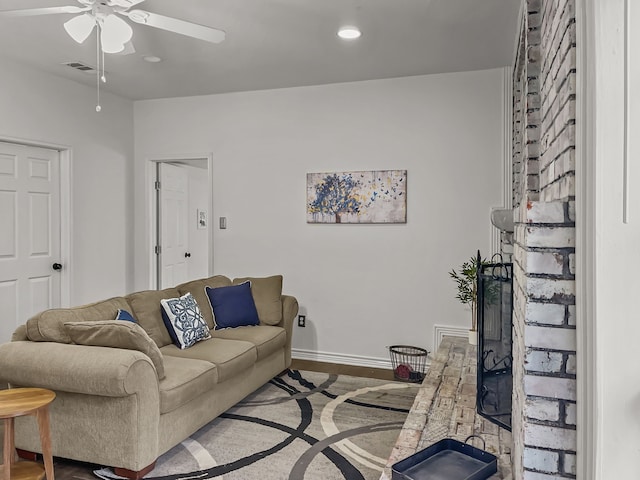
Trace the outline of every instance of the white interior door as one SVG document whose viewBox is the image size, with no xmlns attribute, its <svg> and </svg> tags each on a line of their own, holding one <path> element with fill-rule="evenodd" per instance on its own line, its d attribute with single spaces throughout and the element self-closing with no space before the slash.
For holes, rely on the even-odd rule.
<svg viewBox="0 0 640 480">
<path fill-rule="evenodd" d="M 185 168 L 168 163 L 160 162 L 158 166 L 158 179 L 159 183 L 158 196 L 158 235 L 160 250 L 158 257 L 158 286 L 162 289 L 177 285 L 188 280 L 188 267 L 189 253 L 187 224 L 188 218 L 188 173 Z"/>
<path fill-rule="evenodd" d="M 17 326 L 39 311 L 60 306 L 61 290 L 60 272 L 61 268 L 60 217 L 60 164 L 59 151 L 0 142 L 0 304 L 2 308 L 0 319 L 0 342 L 8 341 Z"/>
</svg>

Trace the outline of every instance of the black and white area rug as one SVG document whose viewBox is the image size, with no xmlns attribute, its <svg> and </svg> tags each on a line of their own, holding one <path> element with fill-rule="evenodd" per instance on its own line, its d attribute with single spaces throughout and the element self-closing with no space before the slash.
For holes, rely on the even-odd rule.
<svg viewBox="0 0 640 480">
<path fill-rule="evenodd" d="M 290 371 L 284 375 L 274 379 L 240 403 L 159 458 L 155 469 L 145 477 L 164 480 L 196 480 L 205 479 L 228 480 L 378 480 L 389 456 L 417 392 L 417 386 L 413 384 L 302 371 Z M 93 473 L 104 478 L 115 478 L 109 470 L 102 469 Z"/>
</svg>

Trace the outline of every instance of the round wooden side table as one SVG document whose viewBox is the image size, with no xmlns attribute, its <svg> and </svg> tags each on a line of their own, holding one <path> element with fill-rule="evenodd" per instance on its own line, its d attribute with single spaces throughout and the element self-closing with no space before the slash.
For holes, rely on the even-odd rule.
<svg viewBox="0 0 640 480">
<path fill-rule="evenodd" d="M 55 392 L 46 389 L 36 388 L 18 388 L 14 389 L 0 390 L 0 418 L 4 423 L 4 442 L 3 463 L 0 467 L 0 480 L 41 480 L 46 474 L 47 480 L 55 480 L 51 447 L 48 406 L 55 398 Z M 15 462 L 14 427 L 14 418 L 27 415 L 31 415 L 36 417 L 39 430 L 44 462 L 44 468 L 38 463 L 25 461 Z"/>
</svg>

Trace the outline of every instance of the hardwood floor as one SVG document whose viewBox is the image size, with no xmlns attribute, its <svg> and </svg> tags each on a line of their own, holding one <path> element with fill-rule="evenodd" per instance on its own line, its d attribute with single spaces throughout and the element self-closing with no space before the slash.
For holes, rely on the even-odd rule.
<svg viewBox="0 0 640 480">
<path fill-rule="evenodd" d="M 336 374 L 340 374 L 354 376 L 387 380 L 394 380 L 394 376 L 392 370 L 346 365 L 312 361 L 308 360 L 293 359 L 291 369 L 312 371 Z"/>
</svg>

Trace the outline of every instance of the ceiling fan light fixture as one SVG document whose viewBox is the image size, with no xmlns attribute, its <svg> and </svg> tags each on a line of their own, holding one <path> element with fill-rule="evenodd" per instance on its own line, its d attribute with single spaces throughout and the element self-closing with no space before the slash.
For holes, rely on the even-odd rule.
<svg viewBox="0 0 640 480">
<path fill-rule="evenodd" d="M 141 2 L 145 0 L 111 0 L 111 4 L 119 6 L 125 8 L 130 8 Z"/>
<path fill-rule="evenodd" d="M 149 14 L 150 13 L 140 10 L 134 10 L 127 12 L 128 17 L 134 22 L 142 24 L 146 24 L 148 20 Z"/>
<path fill-rule="evenodd" d="M 80 44 L 81 44 L 86 40 L 93 30 L 96 23 L 95 19 L 92 15 L 85 13 L 86 14 L 79 15 L 71 19 L 64 23 L 64 28 L 73 40 Z"/>
<path fill-rule="evenodd" d="M 133 31 L 131 27 L 122 19 L 114 14 L 110 14 L 104 18 L 101 28 L 101 40 L 102 50 L 106 53 L 117 53 L 121 52 L 125 49 L 125 45 L 132 39 Z"/>
<path fill-rule="evenodd" d="M 131 41 L 124 43 L 124 49 L 118 53 L 122 55 L 129 55 L 135 53 L 136 51 Z"/>
<path fill-rule="evenodd" d="M 347 40 L 351 40 L 359 38 L 362 34 L 358 28 L 354 26 L 342 26 L 338 31 L 337 35 L 341 38 Z"/>
</svg>

